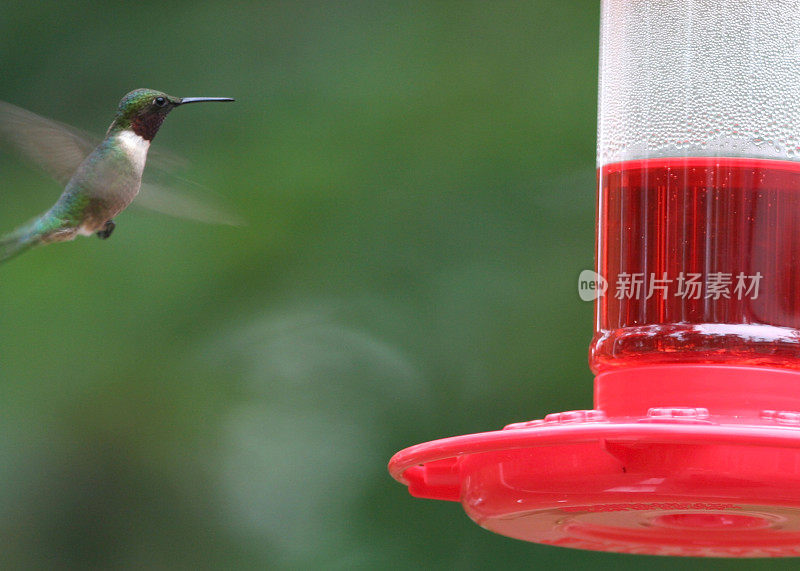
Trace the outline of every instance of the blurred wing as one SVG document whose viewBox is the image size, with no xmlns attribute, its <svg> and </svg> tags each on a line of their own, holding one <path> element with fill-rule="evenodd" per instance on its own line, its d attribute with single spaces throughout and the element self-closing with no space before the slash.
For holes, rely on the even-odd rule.
<svg viewBox="0 0 800 571">
<path fill-rule="evenodd" d="M 192 190 L 180 190 L 173 185 L 169 186 L 147 182 L 142 184 L 141 190 L 133 204 L 161 213 L 176 217 L 185 218 L 207 223 L 240 226 L 245 224 L 245 220 L 228 206 L 224 202 L 221 198 L 212 196 L 211 192 L 200 185 L 186 181 L 182 181 L 183 185 L 191 185 Z"/>
<path fill-rule="evenodd" d="M 9 146 L 20 152 L 24 157 L 38 165 L 59 182 L 65 184 L 88 154 L 92 151 L 99 141 L 87 134 L 66 125 L 50 120 L 8 103 L 0 101 L 0 144 Z"/>
</svg>

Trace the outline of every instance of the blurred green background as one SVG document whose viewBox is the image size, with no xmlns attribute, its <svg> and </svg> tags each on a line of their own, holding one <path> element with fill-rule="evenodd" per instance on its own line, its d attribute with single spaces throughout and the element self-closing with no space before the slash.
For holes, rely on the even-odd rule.
<svg viewBox="0 0 800 571">
<path fill-rule="evenodd" d="M 236 104 L 188 107 L 169 116 L 153 147 L 181 153 L 194 165 L 182 174 L 214 189 L 248 221 L 244 227 L 209 226 L 131 208 L 116 219 L 118 229 L 108 242 L 88 239 L 36 249 L 0 269 L 0 567 L 35 568 L 407 568 L 476 569 L 587 565 L 593 568 L 759 567 L 765 562 L 717 562 L 597 554 L 529 544 L 490 534 L 471 522 L 456 503 L 415 500 L 385 470 L 391 454 L 407 446 L 441 437 L 493 429 L 558 411 L 591 407 L 592 390 L 586 355 L 592 329 L 592 307 L 576 296 L 577 274 L 593 264 L 596 82 L 599 1 L 557 0 L 517 2 L 131 2 L 127 3 L 45 2 L 3 6 L 0 15 L 1 99 L 102 135 L 121 96 L 135 87 L 151 87 L 182 96 L 233 96 Z M 0 156 L 0 227 L 10 229 L 53 204 L 61 188 L 7 152 Z"/>
</svg>

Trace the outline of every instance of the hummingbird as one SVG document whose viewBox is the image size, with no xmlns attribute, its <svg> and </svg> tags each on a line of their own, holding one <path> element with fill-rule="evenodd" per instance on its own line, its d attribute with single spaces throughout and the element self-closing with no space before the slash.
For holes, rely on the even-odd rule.
<svg viewBox="0 0 800 571">
<path fill-rule="evenodd" d="M 126 94 L 119 103 L 115 116 L 102 141 L 89 153 L 90 146 L 78 132 L 7 103 L 0 102 L 0 131 L 15 130 L 11 136 L 24 153 L 38 161 L 58 179 L 66 182 L 63 192 L 51 208 L 30 222 L 0 237 L 0 263 L 35 246 L 72 240 L 79 236 L 97 236 L 102 239 L 110 238 L 116 226 L 114 220 L 136 197 L 142 185 L 142 176 L 151 143 L 166 117 L 174 108 L 191 103 L 235 101 L 226 97 L 176 97 L 151 89 L 136 89 Z"/>
</svg>

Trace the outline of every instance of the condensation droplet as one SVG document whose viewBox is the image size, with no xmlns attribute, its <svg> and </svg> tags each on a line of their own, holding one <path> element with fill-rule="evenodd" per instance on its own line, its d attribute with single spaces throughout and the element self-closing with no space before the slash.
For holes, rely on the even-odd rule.
<svg viewBox="0 0 800 571">
<path fill-rule="evenodd" d="M 733 154 L 758 158 L 780 158 L 800 156 L 800 74 L 797 70 L 800 41 L 800 28 L 795 17 L 788 17 L 797 11 L 796 1 L 744 2 L 737 0 L 719 0 L 713 3 L 693 3 L 688 8 L 684 0 L 637 1 L 608 1 L 603 3 L 600 97 L 600 127 L 598 135 L 598 160 L 602 163 L 633 159 L 696 153 L 706 156 Z"/>
</svg>

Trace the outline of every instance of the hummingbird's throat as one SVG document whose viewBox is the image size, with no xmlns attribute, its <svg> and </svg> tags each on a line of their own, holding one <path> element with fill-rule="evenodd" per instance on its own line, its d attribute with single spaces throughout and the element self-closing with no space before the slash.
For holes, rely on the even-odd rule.
<svg viewBox="0 0 800 571">
<path fill-rule="evenodd" d="M 116 138 L 116 142 L 119 146 L 127 155 L 139 174 L 143 171 L 150 142 L 129 129 L 127 129 L 120 132 Z"/>
<path fill-rule="evenodd" d="M 131 121 L 131 130 L 144 139 L 148 141 L 152 140 L 166 117 L 166 113 L 152 113 L 134 117 Z"/>
</svg>

